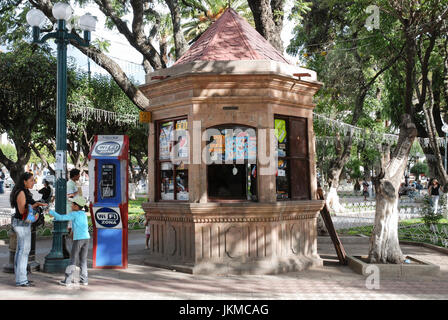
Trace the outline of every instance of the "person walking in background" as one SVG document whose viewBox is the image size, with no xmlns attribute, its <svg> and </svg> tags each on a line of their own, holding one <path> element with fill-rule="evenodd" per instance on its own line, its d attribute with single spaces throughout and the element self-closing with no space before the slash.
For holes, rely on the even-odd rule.
<svg viewBox="0 0 448 320">
<path fill-rule="evenodd" d="M 67 180 L 66 191 L 67 195 L 66 212 L 67 214 L 71 212 L 71 209 L 72 205 L 70 199 L 75 197 L 79 195 L 79 189 L 78 191 L 77 181 L 79 180 L 80 176 L 80 170 L 79 170 L 75 168 L 70 171 L 70 178 L 68 182 Z M 72 230 L 72 224 L 70 220 L 67 226 L 67 227 L 69 235 L 72 239 L 73 235 Z"/>
<path fill-rule="evenodd" d="M 50 184 L 47 180 L 44 179 L 43 181 L 44 187 L 38 191 L 41 195 L 42 193 L 42 199 L 41 197 L 42 202 L 50 204 L 49 203 L 51 202 L 52 190 Z"/>
<path fill-rule="evenodd" d="M 88 229 L 88 221 L 86 213 L 83 209 L 86 205 L 86 200 L 81 196 L 76 196 L 68 200 L 71 202 L 71 212 L 64 215 L 59 214 L 53 210 L 49 210 L 49 214 L 53 216 L 57 221 L 72 221 L 73 231 L 73 243 L 70 258 L 70 264 L 65 271 L 65 280 L 58 281 L 60 285 L 68 286 L 72 284 L 74 280 L 74 273 L 77 266 L 80 266 L 80 285 L 88 285 L 88 276 L 87 259 L 90 235 Z"/>
<path fill-rule="evenodd" d="M 364 201 L 367 201 L 367 197 L 369 197 L 369 184 L 365 179 L 362 184 L 363 190 Z"/>
<path fill-rule="evenodd" d="M 67 180 L 67 191 L 66 189 L 67 195 L 67 214 L 71 209 L 71 203 L 68 199 L 73 198 L 76 196 L 80 195 L 78 190 L 77 181 L 79 180 L 80 176 L 80 170 L 78 169 L 72 169 L 70 172 L 70 178 L 68 182 Z"/>
<path fill-rule="evenodd" d="M 27 269 L 29 253 L 31 249 L 31 221 L 27 220 L 30 205 L 32 209 L 34 209 L 39 206 L 46 206 L 48 204 L 34 201 L 31 193 L 29 190 L 33 188 L 34 184 L 34 175 L 28 172 L 24 172 L 20 177 L 10 194 L 10 201 L 11 207 L 15 209 L 15 212 L 12 221 L 12 226 L 17 238 L 17 246 L 15 255 L 14 266 L 15 278 L 16 286 L 23 287 L 30 287 L 35 286 L 27 278 Z"/>
<path fill-rule="evenodd" d="M 438 205 L 440 194 L 440 187 L 441 187 L 437 179 L 433 179 L 428 189 L 428 194 L 431 196 L 434 213 L 436 214 L 438 210 Z"/>
<path fill-rule="evenodd" d="M 1 170 L 0 168 L 0 194 L 3 194 L 4 192 L 5 175 L 2 168 Z"/>
</svg>

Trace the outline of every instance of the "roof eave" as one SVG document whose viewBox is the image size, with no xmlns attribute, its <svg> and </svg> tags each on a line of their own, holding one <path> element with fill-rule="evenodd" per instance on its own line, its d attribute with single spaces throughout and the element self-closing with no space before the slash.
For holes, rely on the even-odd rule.
<svg viewBox="0 0 448 320">
<path fill-rule="evenodd" d="M 322 83 L 317 80 L 317 75 L 315 71 L 301 67 L 295 66 L 288 64 L 270 60 L 234 60 L 232 61 L 195 61 L 177 65 L 164 69 L 160 69 L 146 75 L 146 84 L 156 83 L 154 82 L 162 81 L 168 77 L 175 77 L 196 74 L 230 75 L 233 74 L 237 75 L 264 74 L 273 74 L 298 79 L 294 74 L 308 74 L 311 76 L 301 76 L 299 80 L 322 85 Z"/>
</svg>

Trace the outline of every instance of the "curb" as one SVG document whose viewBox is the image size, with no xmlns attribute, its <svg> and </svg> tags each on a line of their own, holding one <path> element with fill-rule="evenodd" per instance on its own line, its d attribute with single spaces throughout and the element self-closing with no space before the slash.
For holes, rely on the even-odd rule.
<svg viewBox="0 0 448 320">
<path fill-rule="evenodd" d="M 448 248 L 445 248 L 430 244 L 426 243 L 409 241 L 400 241 L 399 240 L 400 244 L 404 244 L 418 246 L 424 247 L 446 254 L 448 254 Z"/>
</svg>

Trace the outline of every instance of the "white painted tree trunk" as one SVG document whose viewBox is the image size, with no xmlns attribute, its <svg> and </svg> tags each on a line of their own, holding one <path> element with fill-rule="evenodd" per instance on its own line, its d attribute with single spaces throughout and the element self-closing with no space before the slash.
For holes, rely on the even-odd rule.
<svg viewBox="0 0 448 320">
<path fill-rule="evenodd" d="M 448 219 L 448 208 L 447 210 L 448 204 L 448 193 L 443 193 L 441 197 L 444 197 L 444 201 L 445 205 L 442 209 L 442 212 L 443 218 Z M 440 204 L 439 205 L 440 207 Z"/>
<path fill-rule="evenodd" d="M 385 197 L 377 198 L 375 221 L 374 228 L 372 232 L 372 236 L 370 240 L 369 259 L 371 263 L 402 263 L 404 259 L 399 243 L 398 234 L 398 197 L 392 199 L 388 199 Z"/>
<path fill-rule="evenodd" d="M 337 193 L 337 189 L 333 187 L 330 187 L 330 189 L 327 195 L 326 199 L 326 203 L 329 210 L 336 213 L 342 213 L 346 210 L 345 209 L 340 203 L 340 199 Z"/>
<path fill-rule="evenodd" d="M 376 208 L 375 223 L 370 240 L 369 253 L 369 259 L 370 263 L 401 263 L 405 260 L 399 245 L 398 232 L 398 190 L 405 170 L 410 149 L 417 134 L 416 128 L 408 114 L 403 114 L 400 129 L 399 140 L 390 160 L 390 156 L 389 147 L 383 151 L 380 174 L 374 178 L 376 193 Z"/>
<path fill-rule="evenodd" d="M 136 199 L 136 184 L 134 183 L 129 183 L 129 199 L 134 200 Z"/>
</svg>

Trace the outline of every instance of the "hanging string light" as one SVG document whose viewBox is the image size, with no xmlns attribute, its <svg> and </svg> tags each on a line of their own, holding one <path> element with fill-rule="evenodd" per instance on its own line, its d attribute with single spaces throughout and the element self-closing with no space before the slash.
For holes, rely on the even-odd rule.
<svg viewBox="0 0 448 320">
<path fill-rule="evenodd" d="M 139 119 L 139 115 L 125 114 L 119 114 L 115 112 L 95 108 L 83 105 L 68 103 L 69 110 L 72 115 L 80 115 L 84 118 L 92 118 L 98 122 L 107 122 L 108 124 L 129 125 L 137 126 L 140 125 Z"/>
</svg>

